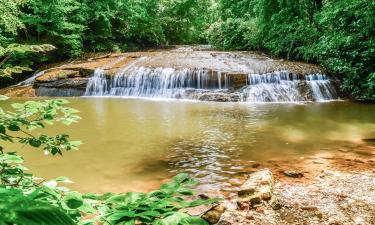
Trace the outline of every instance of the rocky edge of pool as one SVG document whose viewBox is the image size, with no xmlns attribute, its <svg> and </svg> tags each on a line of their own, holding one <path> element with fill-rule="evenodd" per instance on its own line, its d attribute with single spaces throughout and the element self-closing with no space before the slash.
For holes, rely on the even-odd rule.
<svg viewBox="0 0 375 225">
<path fill-rule="evenodd" d="M 354 224 L 361 225 L 374 224 L 375 214 L 375 146 L 357 145 L 342 149 L 341 153 L 335 155 L 319 154 L 304 158 L 297 158 L 293 160 L 272 160 L 264 165 L 254 162 L 254 172 L 245 175 L 241 178 L 232 179 L 232 184 L 238 188 L 224 193 L 225 199 L 221 204 L 208 207 L 202 207 L 188 211 L 193 215 L 200 215 L 212 224 L 226 225 L 265 224 Z"/>
</svg>

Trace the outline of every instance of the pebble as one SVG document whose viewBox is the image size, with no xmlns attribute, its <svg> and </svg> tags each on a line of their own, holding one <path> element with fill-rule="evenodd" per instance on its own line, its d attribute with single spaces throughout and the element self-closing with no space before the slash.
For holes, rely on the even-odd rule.
<svg viewBox="0 0 375 225">
<path fill-rule="evenodd" d="M 288 177 L 296 178 L 300 178 L 304 176 L 302 172 L 295 171 L 289 170 L 291 171 L 283 171 L 283 174 Z"/>
</svg>

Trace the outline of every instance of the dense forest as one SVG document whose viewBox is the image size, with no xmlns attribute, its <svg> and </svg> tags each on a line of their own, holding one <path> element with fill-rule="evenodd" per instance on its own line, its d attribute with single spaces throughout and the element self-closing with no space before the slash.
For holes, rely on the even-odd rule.
<svg viewBox="0 0 375 225">
<path fill-rule="evenodd" d="M 34 0 L 0 0 L 0 71 L 1 87 L 13 83 L 22 72 L 34 69 L 44 61 L 54 62 L 64 59 L 78 57 L 86 52 L 113 52 L 134 50 L 150 47 L 178 44 L 210 44 L 218 49 L 229 50 L 260 50 L 275 56 L 296 60 L 319 63 L 333 73 L 343 78 L 342 89 L 356 99 L 375 100 L 375 71 L 373 63 L 375 59 L 375 2 L 371 0 L 167 0 L 54 0 L 50 1 Z M 53 50 L 51 54 L 41 54 Z"/>
</svg>

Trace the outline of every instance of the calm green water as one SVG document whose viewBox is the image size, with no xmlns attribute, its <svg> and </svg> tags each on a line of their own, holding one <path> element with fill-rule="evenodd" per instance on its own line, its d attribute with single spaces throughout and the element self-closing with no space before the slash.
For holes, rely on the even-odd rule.
<svg viewBox="0 0 375 225">
<path fill-rule="evenodd" d="M 80 110 L 81 122 L 68 127 L 60 126 L 48 127 L 47 132 L 63 132 L 71 135 L 72 139 L 84 141 L 79 151 L 69 152 L 62 157 L 44 156 L 42 152 L 34 149 L 19 148 L 27 161 L 27 165 L 37 176 L 51 178 L 64 175 L 77 182 L 70 187 L 78 190 L 99 192 L 136 190 L 145 191 L 155 188 L 164 180 L 179 172 L 189 172 L 199 178 L 202 184 L 201 188 L 218 190 L 226 186 L 229 178 L 247 171 L 247 161 L 264 162 L 271 159 L 286 159 L 297 156 L 307 156 L 320 152 L 335 151 L 348 142 L 361 143 L 363 138 L 375 138 L 375 105 L 365 105 L 343 102 L 296 104 L 262 104 L 193 102 L 179 101 L 162 101 L 135 99 L 91 98 L 70 99 L 71 106 Z M 11 102 L 0 102 L 2 107 Z"/>
</svg>

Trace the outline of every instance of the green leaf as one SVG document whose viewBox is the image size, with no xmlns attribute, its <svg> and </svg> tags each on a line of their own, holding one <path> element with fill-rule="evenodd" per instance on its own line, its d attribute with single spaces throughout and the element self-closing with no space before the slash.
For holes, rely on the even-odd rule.
<svg viewBox="0 0 375 225">
<path fill-rule="evenodd" d="M 75 183 L 72 181 L 67 177 L 59 177 L 54 179 L 56 182 L 69 183 Z"/>
<path fill-rule="evenodd" d="M 20 129 L 21 128 L 17 125 L 13 124 L 9 126 L 8 125 L 8 129 L 11 131 L 19 131 Z"/>
<path fill-rule="evenodd" d="M 0 96 L 0 101 L 3 101 L 9 99 L 7 96 L 1 95 Z"/>
<path fill-rule="evenodd" d="M 211 199 L 201 199 L 195 200 L 189 203 L 186 207 L 195 207 L 201 205 L 206 205 L 215 203 L 221 200 L 220 198 L 213 198 Z"/>
<path fill-rule="evenodd" d="M 30 139 L 29 142 L 29 144 L 33 147 L 37 148 L 41 146 L 42 142 L 40 140 L 36 139 Z"/>
<path fill-rule="evenodd" d="M 187 195 L 190 196 L 194 194 L 194 193 L 191 189 L 185 188 L 180 188 L 176 191 L 179 193 L 183 195 Z"/>
<path fill-rule="evenodd" d="M 24 108 L 24 104 L 18 103 L 14 103 L 10 105 L 12 106 L 12 107 L 16 109 Z"/>
<path fill-rule="evenodd" d="M 4 126 L 0 124 L 0 132 L 1 134 L 5 134 L 6 133 L 6 129 L 5 126 Z"/>
<path fill-rule="evenodd" d="M 181 212 L 177 212 L 163 219 L 161 219 L 155 222 L 154 225 L 178 225 L 182 220 L 182 219 L 190 217 L 189 215 Z"/>
<path fill-rule="evenodd" d="M 25 225 L 42 225 L 40 224 L 47 225 L 75 225 L 71 218 L 59 209 L 55 207 L 48 205 L 43 205 L 45 204 L 41 205 L 31 205 L 26 208 L 17 211 L 17 217 L 15 221 L 16 224 Z"/>
<path fill-rule="evenodd" d="M 209 225 L 209 223 L 203 219 L 199 217 L 187 217 L 182 219 L 181 218 L 180 225 Z"/>
<path fill-rule="evenodd" d="M 185 181 L 189 180 L 190 178 L 188 174 L 186 173 L 181 173 L 179 174 L 174 177 L 173 176 L 173 180 L 177 182 L 178 183 L 183 183 Z"/>
<path fill-rule="evenodd" d="M 80 207 L 83 203 L 82 195 L 80 193 L 76 192 L 70 192 L 64 197 L 64 201 L 67 206 L 71 209 L 76 209 Z"/>
<path fill-rule="evenodd" d="M 111 214 L 107 217 L 106 218 L 107 220 L 112 221 L 116 221 L 126 217 L 130 219 L 131 218 L 133 218 L 137 215 L 134 212 L 130 211 L 118 211 L 120 212 L 115 212 Z"/>
</svg>

